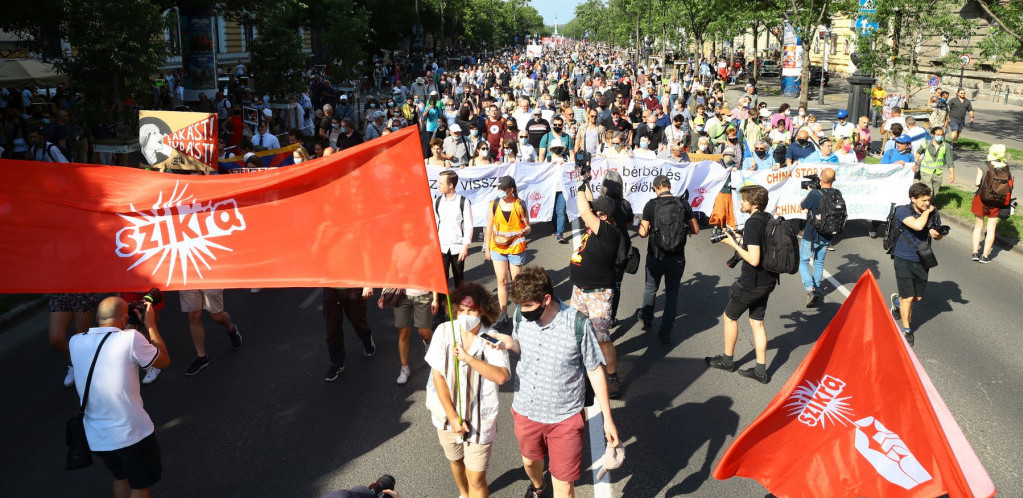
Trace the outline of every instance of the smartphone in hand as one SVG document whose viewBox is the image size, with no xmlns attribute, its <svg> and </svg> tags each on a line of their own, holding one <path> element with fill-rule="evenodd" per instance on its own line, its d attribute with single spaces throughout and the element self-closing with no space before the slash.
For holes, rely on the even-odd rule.
<svg viewBox="0 0 1023 498">
<path fill-rule="evenodd" d="M 478 333 L 478 337 L 485 340 L 495 346 L 502 342 L 498 339 L 484 332 L 479 334 Z"/>
</svg>

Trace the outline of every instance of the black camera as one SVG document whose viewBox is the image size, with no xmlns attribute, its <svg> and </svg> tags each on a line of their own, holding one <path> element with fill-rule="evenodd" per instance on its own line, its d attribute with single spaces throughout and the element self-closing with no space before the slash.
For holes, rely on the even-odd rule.
<svg viewBox="0 0 1023 498">
<path fill-rule="evenodd" d="M 726 238 L 730 234 L 738 240 L 738 236 L 732 229 L 728 227 L 724 227 L 723 229 L 715 229 L 713 233 L 711 234 L 710 239 L 711 243 L 716 243 L 720 242 Z"/>
<path fill-rule="evenodd" d="M 377 479 L 378 480 L 367 487 L 372 491 L 375 498 L 383 496 L 383 491 L 388 490 L 394 490 L 396 483 L 395 478 L 391 475 L 385 474 Z"/>
<path fill-rule="evenodd" d="M 591 179 L 591 154 L 583 149 L 575 153 L 575 159 L 576 171 L 581 181 L 588 183 Z"/>
<path fill-rule="evenodd" d="M 805 175 L 803 180 L 801 181 L 800 188 L 804 190 L 821 189 L 821 184 L 820 179 L 818 175 Z"/>
<path fill-rule="evenodd" d="M 925 228 L 929 230 L 932 229 L 936 231 L 943 237 L 948 235 L 950 231 L 950 226 L 946 225 L 938 225 L 938 223 L 935 216 L 931 215 Z M 937 208 L 932 212 L 935 213 L 938 211 Z"/>
<path fill-rule="evenodd" d="M 733 268 L 742 261 L 742 257 L 736 251 L 731 258 L 726 261 L 726 266 L 729 268 Z"/>
<path fill-rule="evenodd" d="M 158 304 L 162 301 L 163 297 L 162 293 L 160 289 L 153 287 L 139 301 L 128 302 L 129 310 L 129 324 L 139 328 L 144 324 L 140 322 L 140 316 L 144 316 L 145 312 L 145 303 L 149 303 L 154 306 Z"/>
</svg>

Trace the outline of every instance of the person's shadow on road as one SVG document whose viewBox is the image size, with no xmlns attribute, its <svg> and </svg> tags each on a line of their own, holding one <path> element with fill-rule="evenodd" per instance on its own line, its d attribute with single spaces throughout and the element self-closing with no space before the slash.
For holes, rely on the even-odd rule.
<svg viewBox="0 0 1023 498">
<path fill-rule="evenodd" d="M 722 449 L 727 438 L 738 430 L 739 416 L 732 408 L 733 400 L 726 396 L 715 396 L 702 403 L 693 402 L 674 407 L 668 407 L 672 400 L 662 393 L 652 392 L 632 402 L 655 409 L 633 410 L 629 425 L 636 428 L 635 439 L 626 445 L 626 458 L 622 467 L 614 476 L 625 474 L 630 476 L 622 492 L 622 496 L 676 496 L 695 492 L 709 479 L 713 463 Z M 706 443 L 707 447 L 706 455 L 683 481 L 666 490 L 663 490 L 681 470 L 687 469 L 694 456 Z"/>
</svg>

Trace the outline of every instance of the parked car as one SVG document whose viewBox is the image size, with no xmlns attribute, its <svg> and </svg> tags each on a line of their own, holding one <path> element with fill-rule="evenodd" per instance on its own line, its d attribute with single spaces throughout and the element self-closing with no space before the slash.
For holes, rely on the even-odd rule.
<svg viewBox="0 0 1023 498">
<path fill-rule="evenodd" d="M 780 77 L 781 73 L 780 66 L 777 61 L 768 59 L 760 61 L 760 68 L 759 73 L 761 77 L 768 77 L 772 76 L 776 77 Z"/>
</svg>

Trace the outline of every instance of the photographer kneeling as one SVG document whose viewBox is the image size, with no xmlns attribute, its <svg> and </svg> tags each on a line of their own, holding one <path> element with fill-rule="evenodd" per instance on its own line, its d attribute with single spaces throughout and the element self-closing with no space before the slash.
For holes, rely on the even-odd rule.
<svg viewBox="0 0 1023 498">
<path fill-rule="evenodd" d="M 930 268 L 936 266 L 937 262 L 930 247 L 930 239 L 939 240 L 948 233 L 948 227 L 941 225 L 940 215 L 931 203 L 932 191 L 929 186 L 919 182 L 913 184 L 909 189 L 910 204 L 897 207 L 895 211 L 896 229 L 898 234 L 893 253 L 894 267 L 899 292 L 891 294 L 891 311 L 894 318 L 901 321 L 904 335 L 910 346 L 914 346 L 914 336 L 910 324 L 912 316 L 912 304 L 922 300 Z"/>
<path fill-rule="evenodd" d="M 799 252 L 799 270 L 803 286 L 807 295 L 807 308 L 818 308 L 821 297 L 819 290 L 823 278 L 824 262 L 833 235 L 817 230 L 815 221 L 821 217 L 821 204 L 827 194 L 829 196 L 838 191 L 832 188 L 835 177 L 835 171 L 830 168 L 823 168 L 819 176 L 819 184 L 812 187 L 799 206 L 807 212 L 807 222 L 805 226 Z M 813 267 L 812 272 L 809 265 L 812 257 Z"/>
</svg>

